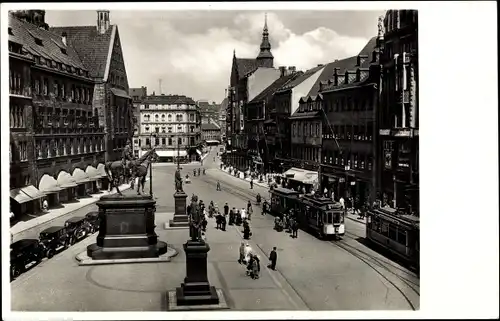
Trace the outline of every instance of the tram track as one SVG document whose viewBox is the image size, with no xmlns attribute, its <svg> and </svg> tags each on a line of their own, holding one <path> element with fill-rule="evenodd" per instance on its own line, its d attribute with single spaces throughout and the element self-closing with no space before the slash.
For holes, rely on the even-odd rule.
<svg viewBox="0 0 500 321">
<path fill-rule="evenodd" d="M 390 269 L 393 268 L 403 273 L 409 273 L 404 270 L 385 260 L 379 259 L 368 253 L 346 243 L 342 240 L 338 241 L 329 241 L 328 243 L 341 249 L 363 262 L 390 284 L 401 294 L 412 310 L 418 310 L 405 292 L 387 276 L 377 269 L 378 267 L 395 277 L 418 296 L 420 296 L 420 291 L 415 287 L 420 287 L 415 282 L 404 277 Z M 221 187 L 222 190 L 230 194 L 246 199 L 250 197 L 254 198 L 257 194 L 233 185 L 229 188 L 225 188 Z M 217 184 L 217 180 L 206 175 L 202 180 L 208 184 L 216 186 Z M 346 231 L 346 235 L 355 241 L 359 236 Z"/>
</svg>

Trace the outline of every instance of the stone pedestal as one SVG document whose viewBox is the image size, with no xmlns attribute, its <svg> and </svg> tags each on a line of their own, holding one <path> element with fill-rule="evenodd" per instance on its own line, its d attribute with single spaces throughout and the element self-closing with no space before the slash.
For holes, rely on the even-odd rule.
<svg viewBox="0 0 500 321">
<path fill-rule="evenodd" d="M 184 227 L 189 228 L 189 219 L 187 213 L 187 194 L 183 192 L 177 192 L 174 194 L 175 210 L 173 220 L 169 220 L 169 227 Z"/>
<path fill-rule="evenodd" d="M 176 288 L 176 300 L 178 306 L 186 306 L 209 305 L 219 304 L 219 297 L 215 288 L 209 284 L 207 272 L 207 254 L 210 249 L 209 245 L 202 241 L 194 241 L 190 240 L 184 244 L 184 250 L 186 254 L 186 277 L 180 287 Z"/>
<path fill-rule="evenodd" d="M 96 243 L 92 244 L 87 247 L 87 255 L 94 260 L 108 260 L 142 258 L 156 258 L 167 252 L 167 244 L 158 240 L 155 230 L 155 219 L 156 201 L 149 196 L 121 196 L 110 195 L 101 197 L 97 204 L 99 210 L 100 228 Z"/>
</svg>

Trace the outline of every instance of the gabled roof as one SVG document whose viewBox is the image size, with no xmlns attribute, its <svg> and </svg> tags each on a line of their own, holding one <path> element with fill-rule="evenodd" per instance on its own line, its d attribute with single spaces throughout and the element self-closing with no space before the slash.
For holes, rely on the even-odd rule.
<svg viewBox="0 0 500 321">
<path fill-rule="evenodd" d="M 256 59 L 244 58 L 236 58 L 236 62 L 238 70 L 238 74 L 239 78 L 240 79 L 244 78 L 247 74 L 257 69 L 258 67 L 257 61 Z"/>
<path fill-rule="evenodd" d="M 284 76 L 279 78 L 275 81 L 269 86 L 265 89 L 262 92 L 249 102 L 249 104 L 264 100 L 268 100 L 272 95 L 282 87 L 297 77 L 301 76 L 302 72 L 297 72 L 299 73 L 295 73 Z"/>
<path fill-rule="evenodd" d="M 280 91 L 283 90 L 287 90 L 291 89 L 300 84 L 307 79 L 313 75 L 324 67 L 325 66 L 321 65 L 319 66 L 318 66 L 308 70 L 300 75 L 301 76 L 296 78 L 292 81 L 291 81 L 281 88 L 280 87 Z"/>
<path fill-rule="evenodd" d="M 202 131 L 205 130 L 220 130 L 220 127 L 219 127 L 213 123 L 202 123 L 201 126 Z"/>
<path fill-rule="evenodd" d="M 99 34 L 96 26 L 83 26 L 61 27 L 54 27 L 50 28 L 50 31 L 61 36 L 63 32 L 67 32 L 67 42 L 73 46 L 76 50 L 85 67 L 89 70 L 92 77 L 97 78 L 104 78 L 108 57 L 109 49 L 113 30 L 117 27 L 111 24 L 107 31 L 103 34 Z"/>
<path fill-rule="evenodd" d="M 145 102 L 147 103 L 154 104 L 165 104 L 169 105 L 178 104 L 186 104 L 193 105 L 197 104 L 195 102 L 191 97 L 187 97 L 183 95 L 151 95 L 146 98 Z"/>
<path fill-rule="evenodd" d="M 83 64 L 75 50 L 72 46 L 66 46 L 62 43 L 62 39 L 59 35 L 47 30 L 39 28 L 35 25 L 18 19 L 10 14 L 8 24 L 11 29 L 12 35 L 9 35 L 9 39 L 23 46 L 23 49 L 33 56 L 38 56 L 42 58 L 60 63 L 86 71 L 88 70 Z M 41 45 L 37 43 L 36 39 L 41 40 Z M 62 53 L 65 49 L 66 53 Z"/>
<path fill-rule="evenodd" d="M 319 111 L 310 111 L 300 112 L 296 111 L 293 115 L 288 118 L 293 119 L 298 119 L 313 118 L 317 117 L 321 115 L 321 112 Z"/>
<path fill-rule="evenodd" d="M 365 46 L 359 53 L 358 55 L 368 55 L 369 57 L 376 46 L 376 42 L 377 38 L 376 36 L 374 37 L 372 37 Z"/>
</svg>

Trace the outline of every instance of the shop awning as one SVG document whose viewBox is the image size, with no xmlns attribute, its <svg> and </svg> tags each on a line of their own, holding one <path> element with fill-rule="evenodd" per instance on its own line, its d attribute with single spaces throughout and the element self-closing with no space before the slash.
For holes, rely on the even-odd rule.
<svg viewBox="0 0 500 321">
<path fill-rule="evenodd" d="M 97 180 L 97 179 L 101 178 L 101 174 L 99 172 L 95 167 L 91 166 L 87 166 L 86 170 L 85 171 L 88 177 L 93 178 Z"/>
<path fill-rule="evenodd" d="M 57 181 L 60 187 L 65 188 L 77 187 L 78 185 L 76 181 L 72 178 L 70 174 L 64 171 L 61 171 L 58 176 Z"/>
<path fill-rule="evenodd" d="M 177 156 L 181 157 L 185 157 L 187 154 L 188 153 L 184 150 L 178 150 L 180 151 L 174 150 L 157 150 L 156 152 L 159 157 L 177 157 Z"/>
<path fill-rule="evenodd" d="M 87 175 L 84 171 L 79 168 L 75 168 L 75 169 L 72 175 L 73 180 L 76 181 L 77 184 L 82 184 L 90 182 L 96 180 L 96 178 L 92 177 L 92 178 Z"/>
<path fill-rule="evenodd" d="M 116 96 L 128 99 L 132 98 L 127 94 L 127 92 L 126 91 L 116 88 L 110 88 L 111 92 Z"/>
<path fill-rule="evenodd" d="M 10 197 L 16 201 L 17 203 L 22 204 L 33 200 L 31 197 L 22 191 L 22 188 L 18 188 L 16 189 L 10 190 Z"/>
<path fill-rule="evenodd" d="M 97 171 L 98 175 L 102 178 L 107 177 L 107 175 L 105 171 L 105 165 L 101 163 L 97 165 Z"/>
<path fill-rule="evenodd" d="M 301 183 L 308 184 L 314 184 L 318 182 L 318 174 L 317 172 L 296 168 L 291 168 L 283 174 L 286 178 L 301 182 Z"/>
<path fill-rule="evenodd" d="M 56 193 L 62 190 L 62 189 L 57 182 L 53 177 L 47 174 L 44 174 L 40 180 L 39 185 L 39 190 L 45 194 Z"/>
<path fill-rule="evenodd" d="M 48 196 L 44 193 L 43 193 L 34 186 L 33 185 L 29 185 L 27 186 L 22 188 L 22 191 L 32 198 L 33 199 L 38 199 Z"/>
</svg>

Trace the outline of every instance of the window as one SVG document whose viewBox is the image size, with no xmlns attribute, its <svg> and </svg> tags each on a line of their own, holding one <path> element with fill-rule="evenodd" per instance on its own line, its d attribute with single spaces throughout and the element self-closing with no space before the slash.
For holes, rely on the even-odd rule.
<svg viewBox="0 0 500 321">
<path fill-rule="evenodd" d="M 172 145 L 172 138 L 168 138 L 168 145 Z"/>
<path fill-rule="evenodd" d="M 40 94 L 41 92 L 40 80 L 39 79 L 35 79 L 34 82 L 34 89 L 36 94 Z"/>
<path fill-rule="evenodd" d="M 182 139 L 180 136 L 178 139 L 178 143 L 177 141 L 178 145 L 182 145 Z"/>
<path fill-rule="evenodd" d="M 45 78 L 43 80 L 43 95 L 48 95 L 48 80 L 49 79 Z"/>
<path fill-rule="evenodd" d="M 193 133 L 194 131 L 194 126 L 190 126 L 190 132 Z"/>
<path fill-rule="evenodd" d="M 160 132 L 160 128 L 159 127 L 155 127 L 155 132 L 158 133 Z"/>
<path fill-rule="evenodd" d="M 194 121 L 195 119 L 194 114 L 190 114 L 189 117 L 190 121 Z"/>
<path fill-rule="evenodd" d="M 145 126 L 145 131 L 148 132 L 150 128 L 147 126 L 146 128 Z"/>
<path fill-rule="evenodd" d="M 162 140 L 162 145 L 166 145 L 166 138 L 163 137 Z"/>
<path fill-rule="evenodd" d="M 150 139 L 148 138 L 146 138 L 146 144 L 144 145 L 149 146 L 150 144 Z"/>
<path fill-rule="evenodd" d="M 397 228 L 397 242 L 401 244 L 406 245 L 406 237 L 407 239 L 406 231 L 400 228 Z"/>
<path fill-rule="evenodd" d="M 160 143 L 160 139 L 159 138 L 155 138 L 155 146 L 158 146 Z"/>
<path fill-rule="evenodd" d="M 172 133 L 172 128 L 170 125 L 167 129 L 168 133 Z"/>
</svg>

